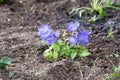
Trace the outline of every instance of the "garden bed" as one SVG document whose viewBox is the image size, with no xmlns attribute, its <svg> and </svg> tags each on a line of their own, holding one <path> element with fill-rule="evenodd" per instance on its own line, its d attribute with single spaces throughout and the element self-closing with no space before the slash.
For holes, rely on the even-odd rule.
<svg viewBox="0 0 120 80">
<path fill-rule="evenodd" d="M 38 2 L 34 0 L 14 0 L 16 1 L 7 2 L 7 4 L 0 4 L 0 53 L 0 57 L 4 56 L 8 56 L 11 58 L 13 66 L 10 66 L 9 69 L 14 75 L 12 78 L 12 80 L 102 80 L 112 72 L 113 72 L 113 65 L 115 65 L 119 66 L 120 64 L 120 56 L 115 57 L 115 53 L 120 55 L 120 11 L 113 9 L 107 9 L 107 16 L 101 19 L 100 19 L 93 23 L 89 23 L 90 15 L 86 14 L 81 18 L 76 14 L 69 14 L 70 10 L 74 7 L 79 6 L 79 7 L 83 6 L 87 6 L 90 2 L 87 0 L 54 0 L 50 0 L 50 2 L 45 0 L 38 0 Z M 80 22 L 80 26 L 79 29 L 86 29 L 91 31 L 90 40 L 90 44 L 89 42 L 88 48 L 92 55 L 88 57 L 79 57 L 74 60 L 69 59 L 65 58 L 59 58 L 58 60 L 52 61 L 47 61 L 43 56 L 43 51 L 49 47 L 41 44 L 41 40 L 38 36 L 38 26 L 42 24 L 43 23 L 47 23 L 51 25 L 53 29 L 64 29 L 66 24 L 67 23 L 71 21 L 76 21 Z M 111 37 L 107 37 L 107 33 L 110 27 L 112 27 L 115 32 L 115 33 L 114 37 L 110 38 Z M 7 75 L 4 71 L 0 73 L 0 79 L 5 80 L 11 80 Z M 117 78 L 113 78 L 110 80 L 120 80 L 120 77 L 115 77 Z"/>
</svg>

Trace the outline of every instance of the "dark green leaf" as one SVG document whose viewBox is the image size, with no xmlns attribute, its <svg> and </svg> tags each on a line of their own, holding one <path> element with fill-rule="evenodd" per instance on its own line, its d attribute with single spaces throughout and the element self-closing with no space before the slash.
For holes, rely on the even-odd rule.
<svg viewBox="0 0 120 80">
<path fill-rule="evenodd" d="M 0 61 L 0 68 L 5 68 L 6 66 L 11 64 L 11 61 L 9 57 L 5 56 L 1 58 Z"/>
<path fill-rule="evenodd" d="M 9 57 L 5 56 L 1 58 L 0 62 L 8 65 L 11 64 L 11 61 Z"/>
<path fill-rule="evenodd" d="M 100 17 L 104 17 L 106 14 L 105 9 L 104 11 L 102 7 L 101 6 L 98 10 L 98 11 Z"/>
</svg>

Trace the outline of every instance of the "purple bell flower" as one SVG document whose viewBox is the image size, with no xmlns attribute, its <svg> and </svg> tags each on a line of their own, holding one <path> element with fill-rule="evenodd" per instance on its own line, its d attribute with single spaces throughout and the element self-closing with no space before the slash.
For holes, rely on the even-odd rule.
<svg viewBox="0 0 120 80">
<path fill-rule="evenodd" d="M 56 30 L 54 33 L 54 34 L 57 38 L 60 34 L 60 30 Z"/>
<path fill-rule="evenodd" d="M 51 35 L 52 31 L 51 27 L 47 24 L 43 24 L 39 27 L 38 28 L 38 36 L 39 36 L 43 39 L 45 39 L 49 36 Z"/>
<path fill-rule="evenodd" d="M 72 45 L 75 45 L 77 42 L 77 38 L 74 36 L 70 36 L 68 39 L 68 43 Z"/>
<path fill-rule="evenodd" d="M 77 40 L 79 44 L 84 45 L 88 43 L 89 42 L 89 38 L 90 32 L 87 30 L 82 30 L 84 31 L 80 30 L 77 37 L 78 37 Z"/>
<path fill-rule="evenodd" d="M 72 21 L 68 23 L 66 27 L 66 30 L 71 31 L 73 32 L 77 30 L 80 25 L 80 23 L 78 22 L 72 22 Z"/>
<path fill-rule="evenodd" d="M 47 44 L 51 45 L 52 44 L 56 42 L 57 40 L 57 36 L 55 34 L 51 34 L 50 36 L 46 38 Z"/>
</svg>

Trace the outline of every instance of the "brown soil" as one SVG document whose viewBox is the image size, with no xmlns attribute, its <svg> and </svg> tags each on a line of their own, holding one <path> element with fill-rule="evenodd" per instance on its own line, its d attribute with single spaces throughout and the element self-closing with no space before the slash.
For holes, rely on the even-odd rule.
<svg viewBox="0 0 120 80">
<path fill-rule="evenodd" d="M 81 18 L 77 17 L 79 16 L 75 14 L 69 14 L 70 10 L 74 7 L 78 6 L 87 6 L 88 2 L 88 0 L 38 0 L 10 0 L 12 1 L 6 3 L 0 4 L 0 57 L 5 56 L 9 56 L 12 60 L 12 64 L 13 62 L 14 66 L 10 66 L 9 69 L 14 74 L 13 78 L 10 79 L 5 71 L 1 71 L 0 76 L 0 80 L 103 80 L 106 76 L 112 72 L 113 72 L 113 64 L 116 65 L 120 65 L 120 55 L 119 57 L 111 56 L 115 53 L 120 53 L 120 11 L 113 9 L 107 9 L 107 16 L 103 18 L 98 20 L 94 23 L 91 24 L 87 22 L 90 17 L 87 13 Z M 92 55 L 88 57 L 81 58 L 77 58 L 73 61 L 69 59 L 62 59 L 51 62 L 50 62 L 43 58 L 42 52 L 48 47 L 41 44 L 41 40 L 40 39 L 37 35 L 37 29 L 40 24 L 44 23 L 48 23 L 55 29 L 57 29 L 64 28 L 67 22 L 72 21 L 70 20 L 78 21 L 82 24 L 81 25 L 80 29 L 86 29 L 91 30 L 92 33 L 90 37 L 90 43 L 88 47 L 90 52 L 92 53 Z M 110 27 L 114 27 L 113 28 L 115 32 L 115 36 L 112 38 L 108 38 L 107 36 L 107 32 Z M 120 80 L 120 77 L 115 77 L 117 78 L 113 78 L 110 80 Z"/>
</svg>

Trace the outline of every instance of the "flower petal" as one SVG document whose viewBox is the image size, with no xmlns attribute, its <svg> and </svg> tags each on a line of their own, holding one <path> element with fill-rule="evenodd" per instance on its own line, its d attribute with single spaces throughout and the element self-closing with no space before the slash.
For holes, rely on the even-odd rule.
<svg viewBox="0 0 120 80">
<path fill-rule="evenodd" d="M 60 34 L 60 30 L 56 30 L 55 33 L 54 33 L 57 38 Z"/>
<path fill-rule="evenodd" d="M 72 45 L 75 45 L 77 42 L 77 38 L 74 36 L 70 36 L 68 39 L 68 43 Z"/>
<path fill-rule="evenodd" d="M 80 22 L 74 22 L 72 21 L 68 23 L 66 27 L 66 30 L 74 32 L 75 31 L 76 31 L 80 24 L 78 23 Z"/>
<path fill-rule="evenodd" d="M 50 43 L 50 45 L 56 42 L 57 38 L 54 34 L 51 34 L 46 40 L 49 45 Z"/>
</svg>

